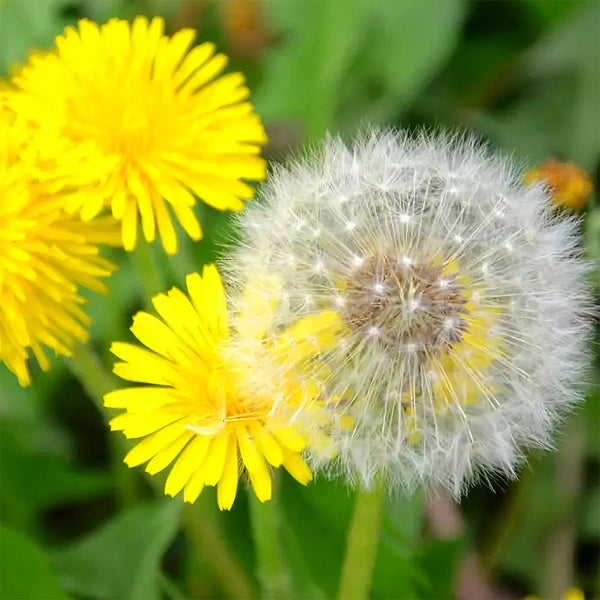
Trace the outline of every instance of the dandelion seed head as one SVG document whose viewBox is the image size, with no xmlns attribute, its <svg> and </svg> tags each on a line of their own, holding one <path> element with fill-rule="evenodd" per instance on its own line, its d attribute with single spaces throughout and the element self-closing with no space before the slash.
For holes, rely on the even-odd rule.
<svg viewBox="0 0 600 600">
<path fill-rule="evenodd" d="M 526 447 L 547 447 L 551 432 L 561 415 L 579 399 L 578 382 L 585 369 L 591 299 L 585 281 L 587 266 L 580 258 L 576 220 L 555 218 L 548 210 L 546 194 L 540 187 L 526 188 L 521 184 L 522 174 L 508 160 L 497 156 L 472 137 L 375 131 L 361 136 L 350 146 L 330 137 L 320 150 L 286 167 L 277 167 L 262 191 L 264 201 L 249 208 L 239 219 L 244 235 L 240 249 L 225 265 L 232 278 L 252 287 L 265 272 L 277 277 L 290 302 L 285 310 L 276 310 L 271 325 L 275 331 L 306 315 L 335 310 L 344 324 L 334 347 L 321 357 L 327 367 L 323 385 L 330 397 L 346 399 L 334 405 L 352 417 L 352 430 L 332 430 L 339 451 L 336 460 L 323 464 L 313 455 L 314 467 L 368 486 L 378 473 L 385 473 L 391 485 L 409 490 L 419 483 L 442 484 L 459 496 L 471 481 L 497 473 L 514 477 Z M 318 239 L 288 227 L 294 216 L 301 217 L 309 231 L 320 230 Z M 275 248 L 297 257 L 294 270 L 275 253 L 265 263 L 266 250 Z M 261 236 L 255 235 L 245 223 L 261 220 L 270 224 Z M 274 210 L 288 214 L 287 221 L 272 217 Z M 314 269 L 319 260 L 326 263 L 327 269 Z"/>
</svg>

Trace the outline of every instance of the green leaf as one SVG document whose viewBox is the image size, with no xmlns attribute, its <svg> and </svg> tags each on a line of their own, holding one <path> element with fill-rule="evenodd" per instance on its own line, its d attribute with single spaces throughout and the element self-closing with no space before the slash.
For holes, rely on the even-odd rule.
<svg viewBox="0 0 600 600">
<path fill-rule="evenodd" d="M 350 490 L 341 484 L 320 479 L 317 485 L 301 486 L 289 476 L 282 476 L 281 481 L 282 509 L 284 513 L 286 526 L 286 546 L 290 548 L 292 556 L 296 558 L 292 563 L 298 575 L 304 572 L 307 579 L 304 587 L 305 597 L 320 597 L 324 591 L 329 598 L 336 595 L 346 539 L 346 532 L 350 517 L 352 495 Z M 323 592 L 316 593 L 313 582 L 317 583 Z"/>
<path fill-rule="evenodd" d="M 181 503 L 176 500 L 166 499 L 144 505 L 121 513 L 84 538 L 67 548 L 54 553 L 53 564 L 62 584 L 76 596 L 129 599 L 160 600 L 158 582 L 161 558 L 172 540 L 178 528 Z"/>
<path fill-rule="evenodd" d="M 597 540 L 600 536 L 600 488 L 596 487 L 588 492 L 582 501 L 582 508 L 579 519 L 580 531 L 583 537 L 593 541 Z"/>
<path fill-rule="evenodd" d="M 27 60 L 28 52 L 35 48 L 43 49 L 50 48 L 54 43 L 55 36 L 61 34 L 64 28 L 70 21 L 63 16 L 62 11 L 65 5 L 65 0 L 1 0 L 0 5 L 0 74 L 7 75 L 11 66 L 15 63 L 21 63 Z"/>
<path fill-rule="evenodd" d="M 520 4 L 520 8 L 533 17 L 541 25 L 553 24 L 561 21 L 580 5 L 586 0 L 554 0 L 551 2 L 542 2 L 539 0 L 521 0 Z"/>
<path fill-rule="evenodd" d="M 419 567 L 425 575 L 427 583 L 421 590 L 419 597 L 424 599 L 437 600 L 441 598 L 451 598 L 454 594 L 455 580 L 460 562 L 464 555 L 467 541 L 461 537 L 447 540 L 430 540 L 422 546 L 417 563 Z"/>
<path fill-rule="evenodd" d="M 380 546 L 378 551 L 373 580 L 373 598 L 418 598 L 418 589 L 428 584 L 421 567 L 416 563 L 416 557 L 419 547 L 424 515 L 424 500 L 421 494 L 416 493 L 409 497 L 398 495 L 387 500 L 385 509 Z"/>
<path fill-rule="evenodd" d="M 572 102 L 564 107 L 562 118 L 567 134 L 567 142 L 563 152 L 586 168 L 593 168 L 600 155 L 600 143 L 598 133 L 600 129 L 600 114 L 598 110 L 600 103 L 600 55 L 598 51 L 598 24 L 600 20 L 600 4 L 593 2 L 584 4 L 558 27 L 553 30 L 534 45 L 530 52 L 526 55 L 523 67 L 534 76 L 544 77 L 567 73 L 572 74 L 574 82 Z"/>
<path fill-rule="evenodd" d="M 299 121 L 304 124 L 310 139 L 319 139 L 330 126 L 340 98 L 340 85 L 347 76 L 351 60 L 365 40 L 367 17 L 374 4 L 367 0 L 354 0 L 343 2 L 336 0 L 326 0 L 299 2 L 290 2 L 286 0 L 273 0 L 265 5 L 276 34 L 281 40 L 264 55 L 264 76 L 260 86 L 253 92 L 253 101 L 259 114 L 266 120 L 282 119 Z"/>
<path fill-rule="evenodd" d="M 114 357 L 108 350 L 112 341 L 124 339 L 131 324 L 132 312 L 139 307 L 140 297 L 140 288 L 132 260 L 133 254 L 128 254 L 119 250 L 108 251 L 103 249 L 102 255 L 114 263 L 119 267 L 112 273 L 110 277 L 103 280 L 108 290 L 106 294 L 101 294 L 86 288 L 80 290 L 82 297 L 86 299 L 85 311 L 92 321 L 88 329 L 91 339 L 99 341 L 102 360 L 111 366 L 114 361 Z M 139 244 L 147 244 L 142 239 Z"/>
<path fill-rule="evenodd" d="M 2 474 L 2 485 L 0 489 L 0 511 L 4 522 L 10 525 L 26 529 L 33 527 L 40 512 L 62 502 L 72 503 L 89 499 L 109 491 L 111 482 L 108 473 L 80 471 L 75 469 L 59 457 L 38 453 L 32 453 L 18 444 L 9 429 L 4 424 L 0 429 L 0 470 Z"/>
<path fill-rule="evenodd" d="M 594 269 L 591 275 L 591 279 L 596 288 L 600 290 L 600 207 L 596 206 L 589 212 L 585 221 L 585 245 L 587 256 L 593 261 Z M 597 389 L 600 389 L 600 382 L 596 382 Z"/>
<path fill-rule="evenodd" d="M 0 526 L 0 597 L 7 600 L 68 600 L 68 597 L 59 586 L 52 571 L 49 560 L 44 551 L 25 535 L 4 526 Z"/>
<path fill-rule="evenodd" d="M 516 147 L 519 155 L 528 157 L 535 162 L 541 162 L 552 156 L 563 157 L 573 160 L 585 169 L 594 169 L 600 155 L 600 114 L 597 108 L 600 103 L 600 63 L 597 46 L 597 24 L 600 18 L 600 3 L 585 3 L 566 20 L 542 37 L 519 58 L 517 71 L 513 75 L 521 90 L 521 94 L 498 115 L 478 114 L 471 120 L 471 125 L 485 132 L 510 152 Z"/>
<path fill-rule="evenodd" d="M 374 3 L 372 34 L 364 54 L 368 59 L 368 70 L 365 75 L 373 80 L 372 85 L 380 89 L 379 98 L 370 102 L 368 118 L 383 121 L 403 113 L 418 96 L 432 77 L 450 56 L 459 38 L 462 23 L 466 15 L 467 3 L 463 0 L 446 0 L 442 2 L 429 0 L 404 0 L 400 2 L 384 2 Z M 363 103 L 356 102 L 360 107 Z"/>
</svg>

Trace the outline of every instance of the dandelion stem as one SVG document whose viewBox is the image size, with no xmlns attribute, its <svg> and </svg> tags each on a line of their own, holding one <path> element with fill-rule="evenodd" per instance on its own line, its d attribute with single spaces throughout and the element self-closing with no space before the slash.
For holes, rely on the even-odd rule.
<svg viewBox="0 0 600 600">
<path fill-rule="evenodd" d="M 103 396 L 116 388 L 115 381 L 112 375 L 103 366 L 98 356 L 93 350 L 89 344 L 80 344 L 76 349 L 73 356 L 67 362 L 69 369 L 78 380 L 90 398 L 95 404 L 101 413 L 105 421 L 109 419 L 103 406 Z"/>
<path fill-rule="evenodd" d="M 369 597 L 373 571 L 375 564 L 378 548 L 385 501 L 385 487 L 380 480 L 372 491 L 358 490 L 355 495 L 355 503 L 347 538 L 345 555 L 341 575 L 339 590 L 339 599 L 344 600 L 364 600 Z"/>
<path fill-rule="evenodd" d="M 112 376 L 103 366 L 100 359 L 89 344 L 81 344 L 76 350 L 72 358 L 67 361 L 68 368 L 77 379 L 99 412 L 103 420 L 107 424 L 109 420 L 109 413 L 103 405 L 103 396 L 116 388 L 115 381 Z M 125 466 L 122 459 L 127 450 L 125 440 L 116 436 L 110 436 L 108 442 L 110 465 L 119 500 L 123 506 L 131 506 L 136 504 L 142 496 L 137 476 Z"/>
<path fill-rule="evenodd" d="M 560 452 L 556 458 L 555 475 L 556 486 L 555 497 L 565 508 L 545 540 L 544 559 L 544 571 L 547 575 L 541 581 L 541 590 L 542 596 L 547 598 L 558 597 L 571 585 L 575 577 L 574 571 L 576 543 L 576 519 L 571 507 L 576 506 L 583 487 L 583 468 L 585 456 L 584 439 L 585 434 L 584 423 L 580 414 L 570 421 L 566 429 L 566 434 Z"/>
<path fill-rule="evenodd" d="M 158 579 L 159 585 L 165 597 L 171 600 L 185 600 L 188 598 L 186 596 L 178 587 L 164 572 L 160 571 L 158 575 Z"/>
<path fill-rule="evenodd" d="M 199 510 L 199 505 L 186 505 L 184 513 L 184 521 L 186 533 L 190 539 L 201 552 L 221 585 L 227 597 L 251 600 L 256 597 L 254 585 L 238 561 L 229 550 L 223 538 L 223 534 L 218 529 L 213 519 L 207 518 L 207 514 Z"/>
<path fill-rule="evenodd" d="M 280 506 L 278 500 L 278 477 L 274 477 L 273 484 L 273 497 L 270 501 L 263 503 L 252 493 L 249 494 L 249 501 L 252 533 L 255 547 L 257 566 L 257 574 L 261 587 L 261 597 L 266 600 L 272 600 L 280 598 L 291 598 L 295 597 L 292 578 L 285 560 L 285 554 L 282 550 L 281 521 Z"/>
<path fill-rule="evenodd" d="M 139 241 L 135 250 L 132 254 L 132 258 L 139 280 L 145 306 L 152 307 L 152 299 L 156 294 L 164 291 L 165 286 L 164 277 L 161 275 L 163 270 L 159 264 L 154 248 L 146 241 L 142 239 Z"/>
</svg>

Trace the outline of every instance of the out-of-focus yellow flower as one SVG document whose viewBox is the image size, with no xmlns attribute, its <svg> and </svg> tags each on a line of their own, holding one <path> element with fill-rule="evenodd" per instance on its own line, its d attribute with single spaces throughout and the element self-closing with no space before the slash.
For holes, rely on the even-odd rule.
<svg viewBox="0 0 600 600">
<path fill-rule="evenodd" d="M 114 391 L 104 397 L 106 407 L 126 410 L 110 422 L 112 430 L 122 430 L 128 438 L 145 438 L 124 457 L 130 468 L 147 462 L 146 471 L 153 475 L 175 462 L 165 484 L 165 493 L 175 496 L 183 489 L 185 502 L 194 502 L 205 485 L 216 485 L 218 505 L 223 511 L 231 508 L 237 492 L 240 460 L 260 501 L 271 498 L 271 479 L 269 466 L 282 466 L 303 485 L 313 478 L 301 455 L 307 441 L 300 424 L 303 410 L 310 410 L 320 391 L 316 384 L 298 380 L 286 366 L 288 359 L 298 365 L 314 356 L 335 338 L 329 332 L 337 321 L 332 313 L 303 319 L 272 342 L 264 340 L 260 320 L 242 319 L 230 339 L 227 308 L 220 278 L 214 266 L 204 267 L 202 276 L 196 273 L 187 277 L 188 297 L 177 289 L 156 296 L 152 301 L 162 320 L 145 312 L 136 314 L 131 331 L 148 349 L 125 343 L 113 343 L 112 352 L 123 361 L 115 364 L 114 372 L 122 378 L 147 385 Z"/>
<path fill-rule="evenodd" d="M 583 591 L 577 588 L 573 587 L 568 589 L 562 596 L 561 600 L 585 600 L 584 596 Z M 540 600 L 538 596 L 531 595 L 524 598 L 523 600 Z"/>
<path fill-rule="evenodd" d="M 527 172 L 525 176 L 525 183 L 530 184 L 538 182 L 543 182 L 548 186 L 553 203 L 560 207 L 575 211 L 581 210 L 585 205 L 593 191 L 593 185 L 589 174 L 571 162 L 561 162 L 551 159 L 539 166 Z"/>
<path fill-rule="evenodd" d="M 64 199 L 50 191 L 50 185 L 41 183 L 33 177 L 39 164 L 39 155 L 30 139 L 30 131 L 2 106 L 0 110 L 0 307 L 0 358 L 17 377 L 22 386 L 30 384 L 30 373 L 27 365 L 30 348 L 42 369 L 49 369 L 49 362 L 43 350 L 44 345 L 58 354 L 69 356 L 77 342 L 88 339 L 85 327 L 90 321 L 80 306 L 86 301 L 79 295 L 79 285 L 101 292 L 106 289 L 99 279 L 112 273 L 113 265 L 100 257 L 97 243 L 114 243 L 118 237 L 118 223 L 109 217 L 85 223 L 76 216 L 66 214 L 63 209 Z"/>
<path fill-rule="evenodd" d="M 110 205 L 114 217 L 122 221 L 122 237 L 125 248 L 131 251 L 136 245 L 139 213 L 145 238 L 152 242 L 157 229 L 167 253 L 176 253 L 177 245 L 168 205 L 191 238 L 200 239 L 201 229 L 193 210 L 195 195 L 219 210 L 239 210 L 253 194 L 252 188 L 241 180 L 261 180 L 265 174 L 265 161 L 258 155 L 266 137 L 260 121 L 248 100 L 249 91 L 240 72 L 219 76 L 228 61 L 224 55 L 216 54 L 213 43 L 204 43 L 190 49 L 196 32 L 185 28 L 171 37 L 163 35 L 164 19 L 138 17 L 131 23 L 115 19 L 100 27 L 87 20 L 80 21 L 77 29 L 69 27 L 56 40 L 56 50 L 32 56 L 28 64 L 12 80 L 12 89 L 4 93 L 13 109 L 41 128 L 52 126 L 62 139 L 78 150 L 77 160 L 72 161 L 56 152 L 59 163 L 55 174 L 72 187 L 66 208 L 72 213 L 80 209 L 83 220 L 88 220 L 97 215 L 105 205 Z M 80 163 L 82 155 L 87 159 L 85 167 Z"/>
</svg>

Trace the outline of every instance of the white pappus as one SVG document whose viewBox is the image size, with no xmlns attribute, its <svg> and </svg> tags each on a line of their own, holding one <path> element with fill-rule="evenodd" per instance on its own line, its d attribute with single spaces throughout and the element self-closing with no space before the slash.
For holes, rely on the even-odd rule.
<svg viewBox="0 0 600 600">
<path fill-rule="evenodd" d="M 264 281 L 278 281 L 279 293 L 268 327 L 273 335 L 305 316 L 325 310 L 338 312 L 343 325 L 334 348 L 321 355 L 319 373 L 331 402 L 329 410 L 350 415 L 352 425 L 330 427 L 329 435 L 338 453 L 332 461 L 312 452 L 313 468 L 369 487 L 376 477 L 385 477 L 391 488 L 412 490 L 417 484 L 442 485 L 458 497 L 473 480 L 499 475 L 515 476 L 525 448 L 551 446 L 551 434 L 560 417 L 580 399 L 580 384 L 586 365 L 590 326 L 591 298 L 585 277 L 588 267 L 581 257 L 577 219 L 554 214 L 542 186 L 525 187 L 520 170 L 469 135 L 370 131 L 358 136 L 350 147 L 335 137 L 285 167 L 276 167 L 253 204 L 239 217 L 243 243 L 224 265 L 230 281 L 259 293 Z M 244 294 L 234 294 L 233 303 L 243 310 Z"/>
</svg>

